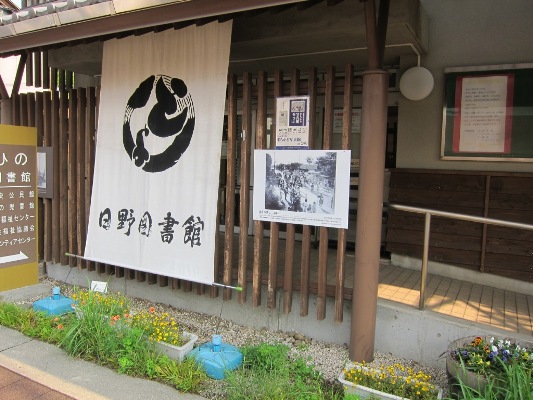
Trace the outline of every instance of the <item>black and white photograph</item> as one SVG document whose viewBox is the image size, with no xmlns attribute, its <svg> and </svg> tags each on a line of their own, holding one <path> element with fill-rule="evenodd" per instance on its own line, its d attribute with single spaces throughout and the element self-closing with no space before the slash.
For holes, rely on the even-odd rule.
<svg viewBox="0 0 533 400">
<path fill-rule="evenodd" d="M 268 150 L 266 151 L 256 151 L 254 186 L 254 219 L 306 224 L 337 227 L 347 216 L 347 211 L 349 184 L 350 151 L 336 151 Z"/>
<path fill-rule="evenodd" d="M 53 198 L 53 151 L 52 147 L 37 147 L 37 185 L 38 193 L 39 197 L 44 198 Z"/>
</svg>

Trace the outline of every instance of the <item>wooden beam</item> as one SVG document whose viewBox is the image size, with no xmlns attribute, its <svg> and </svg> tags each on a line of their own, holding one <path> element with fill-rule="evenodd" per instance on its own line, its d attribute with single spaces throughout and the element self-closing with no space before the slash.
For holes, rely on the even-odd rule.
<svg viewBox="0 0 533 400">
<path fill-rule="evenodd" d="M 278 256 L 279 234 L 279 223 L 275 222 L 270 222 L 270 237 L 269 260 L 268 280 L 267 287 L 267 309 L 276 309 L 277 276 L 278 268 Z M 282 95 L 283 79 L 283 72 L 277 69 L 274 74 L 274 99 Z M 271 142 L 270 144 L 271 148 L 275 148 L 276 138 L 275 128 L 273 129 L 273 133 L 271 137 Z M 274 114 L 276 116 L 276 105 Z"/>
<path fill-rule="evenodd" d="M 241 304 L 245 302 L 246 296 L 246 280 L 247 258 L 248 230 L 249 223 L 250 183 L 250 172 L 252 132 L 251 116 L 252 100 L 252 81 L 250 72 L 243 73 L 242 123 L 241 153 L 240 180 L 240 205 L 239 209 L 240 213 L 239 255 L 238 276 L 238 283 L 242 290 L 238 295 L 239 301 Z"/>
<path fill-rule="evenodd" d="M 319 253 L 318 276 L 317 316 L 318 321 L 325 319 L 326 313 L 326 306 L 327 266 L 327 257 L 329 244 L 328 231 L 328 227 L 319 227 Z M 334 95 L 335 83 L 335 66 L 329 66 L 327 70 L 326 87 L 324 121 L 323 148 L 325 150 L 331 149 L 333 126 Z"/>
<path fill-rule="evenodd" d="M 383 63 L 385 47 L 387 30 L 389 12 L 390 4 L 390 0 L 380 0 L 378 15 L 377 30 L 376 36 L 377 40 L 378 64 L 379 68 L 383 68 Z"/>
<path fill-rule="evenodd" d="M 92 187 L 95 152 L 96 130 L 96 117 L 97 103 L 96 90 L 93 86 L 92 88 L 87 88 L 86 95 L 86 105 L 85 134 L 85 161 L 84 166 L 85 188 L 85 197 L 84 201 L 85 207 L 85 221 L 89 221 L 91 195 Z M 87 268 L 89 271 L 94 270 L 94 262 L 87 262 Z M 87 222 L 83 228 L 87 233 Z M 131 272 L 126 272 L 127 274 Z"/>
<path fill-rule="evenodd" d="M 43 53 L 42 58 L 42 85 L 43 89 L 50 89 L 50 68 L 48 62 L 48 52 L 46 49 Z"/>
<path fill-rule="evenodd" d="M 59 97 L 59 145 L 58 150 L 59 172 L 59 196 L 57 199 L 59 203 L 60 222 L 59 226 L 60 258 L 61 265 L 69 265 L 69 259 L 65 254 L 68 250 L 69 239 L 68 222 L 68 200 L 69 196 L 68 179 L 69 174 L 68 129 L 69 116 L 68 101 L 68 92 L 62 91 Z"/>
<path fill-rule="evenodd" d="M 293 287 L 292 283 L 293 279 L 294 253 L 295 231 L 295 224 L 287 224 L 286 230 L 285 251 L 284 289 L 283 294 L 283 308 L 285 313 L 290 313 L 292 306 L 292 294 Z M 297 68 L 292 71 L 290 91 L 291 96 L 297 96 L 298 94 L 300 77 L 300 72 Z"/>
<path fill-rule="evenodd" d="M 53 167 L 53 188 L 52 211 L 52 231 L 54 236 L 52 242 L 52 261 L 59 263 L 61 262 L 60 251 L 60 238 L 59 234 L 60 230 L 60 181 L 59 177 L 60 173 L 60 143 L 59 138 L 60 134 L 59 123 L 59 93 L 55 89 L 52 93 L 50 118 L 51 122 L 51 140 L 50 145 L 54 148 Z"/>
<path fill-rule="evenodd" d="M 311 229 L 309 225 L 303 225 L 302 240 L 301 270 L 300 283 L 300 316 L 308 316 L 309 292 L 310 268 Z M 308 90 L 307 94 L 308 94 L 310 103 L 309 107 L 310 111 L 309 120 L 309 148 L 314 149 L 315 116 L 316 110 L 317 69 L 314 67 L 310 67 L 308 73 Z"/>
<path fill-rule="evenodd" d="M 266 136 L 267 102 L 267 75 L 264 71 L 258 72 L 257 81 L 257 115 L 256 138 L 256 149 L 265 149 Z M 263 237 L 264 233 L 263 226 L 263 221 L 254 221 L 254 251 L 253 274 L 252 281 L 253 291 L 252 298 L 253 306 L 256 307 L 261 304 L 261 287 L 262 279 L 261 275 L 263 247 Z"/>
<path fill-rule="evenodd" d="M 68 135 L 66 140 L 68 140 L 68 179 L 67 213 L 68 217 L 68 252 L 72 254 L 81 254 L 78 252 L 77 227 L 77 208 L 78 198 L 76 189 L 78 180 L 77 167 L 77 143 L 79 139 L 78 122 L 77 123 L 78 113 L 78 91 L 72 90 L 68 92 L 69 97 L 68 104 Z M 71 267 L 80 266 L 77 258 L 72 257 L 68 260 Z"/>
<path fill-rule="evenodd" d="M 26 59 L 26 86 L 30 87 L 33 86 L 34 82 L 33 77 L 33 54 L 31 51 Z"/>
<path fill-rule="evenodd" d="M 368 60 L 368 69 L 372 70 L 379 68 L 379 58 L 378 41 L 376 29 L 376 17 L 375 0 L 367 0 L 364 4 L 365 17 L 366 23 L 366 29 Z"/>
<path fill-rule="evenodd" d="M 76 177 L 77 175 L 76 186 L 77 199 L 76 208 L 77 222 L 76 226 L 77 230 L 77 254 L 84 254 L 86 234 L 86 227 L 87 225 L 85 207 L 86 202 L 85 183 L 86 144 L 86 135 L 87 99 L 86 88 L 77 89 L 78 100 L 77 101 L 77 129 L 76 152 Z M 78 258 L 78 268 L 85 268 L 86 264 L 85 260 Z"/>
<path fill-rule="evenodd" d="M 46 198 L 44 200 L 44 220 L 43 233 L 44 237 L 43 252 L 43 257 L 44 261 L 53 261 L 52 252 L 53 235 L 52 226 L 52 199 Z M 43 97 L 42 107 L 43 109 L 43 146 L 48 147 L 52 145 L 52 129 L 51 127 L 52 115 L 51 93 L 47 91 L 42 93 Z M 53 174 L 53 168 L 49 173 Z"/>
<path fill-rule="evenodd" d="M 236 167 L 235 163 L 236 145 L 237 98 L 237 78 L 232 73 L 229 77 L 228 89 L 229 95 L 228 104 L 228 124 L 227 167 L 226 199 L 225 218 L 225 234 L 224 265 L 223 280 L 225 285 L 232 285 L 233 246 L 234 236 L 234 220 L 235 200 L 236 178 Z M 227 300 L 231 299 L 231 289 L 225 287 L 223 298 Z"/>
<path fill-rule="evenodd" d="M 337 259 L 336 276 L 335 299 L 335 315 L 334 319 L 335 323 L 341 323 L 343 320 L 344 296 L 344 289 L 346 262 L 346 229 L 339 229 L 337 240 Z M 353 88 L 353 80 L 354 68 L 352 64 L 348 64 L 345 69 L 343 120 L 342 143 L 342 150 L 350 150 L 350 139 L 352 126 Z"/>
<path fill-rule="evenodd" d="M 34 86 L 37 87 L 41 87 L 42 85 L 42 58 L 41 51 L 38 51 L 34 52 Z"/>
</svg>

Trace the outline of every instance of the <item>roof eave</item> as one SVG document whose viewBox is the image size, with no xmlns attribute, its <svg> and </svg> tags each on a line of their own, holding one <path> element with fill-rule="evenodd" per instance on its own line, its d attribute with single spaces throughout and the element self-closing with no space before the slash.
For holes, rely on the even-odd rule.
<svg viewBox="0 0 533 400">
<path fill-rule="evenodd" d="M 36 30 L 21 34 L 14 34 L 0 39 L 0 55 L 10 55 L 37 48 L 68 42 L 103 36 L 161 25 L 213 17 L 252 10 L 309 1 L 307 0 L 227 0 L 223 1 L 201 0 L 189 0 L 155 7 L 118 13 L 105 17 L 97 18 L 64 25 L 58 23 L 54 26 Z"/>
</svg>

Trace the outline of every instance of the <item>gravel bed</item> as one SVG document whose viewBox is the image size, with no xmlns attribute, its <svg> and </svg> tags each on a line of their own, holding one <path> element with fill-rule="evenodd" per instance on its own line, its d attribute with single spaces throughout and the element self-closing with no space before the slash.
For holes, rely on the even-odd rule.
<svg viewBox="0 0 533 400">
<path fill-rule="evenodd" d="M 210 341 L 213 334 L 221 334 L 224 342 L 239 347 L 264 343 L 276 344 L 281 343 L 286 344 L 290 349 L 290 354 L 296 357 L 302 357 L 315 366 L 322 374 L 325 379 L 333 381 L 337 379 L 349 360 L 347 346 L 314 340 L 298 333 L 290 332 L 273 332 L 264 328 L 258 329 L 236 324 L 231 321 L 222 319 L 217 316 L 209 315 L 172 307 L 142 299 L 129 297 L 132 305 L 131 309 L 133 313 L 153 307 L 159 312 L 168 312 L 184 330 L 198 335 L 197 346 Z M 421 364 L 413 360 L 398 358 L 389 353 L 383 353 L 376 351 L 372 362 L 365 364 L 369 367 L 380 368 L 398 363 L 415 371 L 421 371 L 431 376 L 433 384 L 443 388 L 443 397 L 447 397 L 448 391 L 448 384 L 445 370 Z M 212 400 L 223 399 L 223 391 L 221 381 L 210 380 L 200 395 Z M 47 278 L 42 278 L 40 283 L 48 283 L 51 287 L 60 286 L 62 294 L 69 296 L 72 292 L 73 286 Z M 19 303 L 32 303 L 40 298 L 33 298 Z"/>
</svg>

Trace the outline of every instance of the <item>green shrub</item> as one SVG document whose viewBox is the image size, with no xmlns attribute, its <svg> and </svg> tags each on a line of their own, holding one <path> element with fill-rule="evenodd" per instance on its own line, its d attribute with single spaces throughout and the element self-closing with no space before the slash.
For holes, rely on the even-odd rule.
<svg viewBox="0 0 533 400">
<path fill-rule="evenodd" d="M 261 344 L 256 346 L 248 346 L 241 349 L 243 353 L 243 367 L 227 373 L 225 382 L 226 398 L 232 400 L 258 399 L 273 400 L 289 399 L 300 400 L 339 400 L 344 398 L 344 393 L 341 385 L 325 381 L 319 372 L 302 358 L 290 359 L 289 348 L 284 345 Z M 352 400 L 357 397 L 351 397 Z"/>
<path fill-rule="evenodd" d="M 30 337 L 37 338 L 50 343 L 59 343 L 62 339 L 64 335 L 64 327 L 70 322 L 70 315 L 58 316 L 49 316 L 42 312 L 35 311 L 31 308 L 26 308 L 10 303 L 0 303 L 0 325 L 12 328 Z"/>
</svg>

